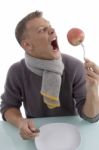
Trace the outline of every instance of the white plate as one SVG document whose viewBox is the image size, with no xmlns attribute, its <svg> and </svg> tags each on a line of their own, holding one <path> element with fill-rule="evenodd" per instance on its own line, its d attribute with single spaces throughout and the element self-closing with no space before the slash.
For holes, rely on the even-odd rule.
<svg viewBox="0 0 99 150">
<path fill-rule="evenodd" d="M 51 124 L 47 124 L 41 127 L 40 128 L 40 132 L 39 136 L 35 138 L 35 142 L 37 150 L 77 150 L 75 149 L 79 146 L 81 139 L 79 131 L 77 127 L 71 124 L 63 123 L 49 123 Z"/>
</svg>

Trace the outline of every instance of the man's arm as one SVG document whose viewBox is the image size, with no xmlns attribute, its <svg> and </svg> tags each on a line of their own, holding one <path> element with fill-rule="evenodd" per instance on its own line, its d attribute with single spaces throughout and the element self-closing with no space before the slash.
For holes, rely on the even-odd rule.
<svg viewBox="0 0 99 150">
<path fill-rule="evenodd" d="M 4 114 L 4 116 L 7 122 L 8 121 L 9 122 L 18 128 L 20 127 L 20 124 L 23 119 L 22 115 L 19 109 L 15 108 L 9 108 Z"/>
<path fill-rule="evenodd" d="M 83 112 L 87 117 L 91 118 L 98 117 L 99 119 L 99 67 L 94 63 L 87 59 L 85 61 L 86 77 L 86 99 L 85 103 L 83 107 Z"/>
<path fill-rule="evenodd" d="M 99 97 L 97 93 L 98 93 L 97 90 L 95 91 L 90 92 L 92 91 L 88 92 L 87 93 L 86 100 L 84 105 L 83 108 L 83 113 L 90 118 L 94 118 L 95 116 L 99 115 Z"/>
<path fill-rule="evenodd" d="M 15 108 L 9 108 L 4 114 L 5 119 L 10 123 L 12 124 L 18 128 L 19 128 L 21 137 L 24 139 L 32 139 L 36 137 L 37 135 L 38 137 L 38 132 L 36 132 L 37 130 L 34 124 L 32 119 L 27 119 L 23 118 L 21 113 L 19 109 Z"/>
</svg>

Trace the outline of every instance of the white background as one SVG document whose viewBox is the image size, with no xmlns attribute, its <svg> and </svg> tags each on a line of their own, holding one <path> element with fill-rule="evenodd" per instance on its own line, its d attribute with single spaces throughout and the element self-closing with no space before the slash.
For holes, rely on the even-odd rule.
<svg viewBox="0 0 99 150">
<path fill-rule="evenodd" d="M 68 30 L 72 28 L 72 27 L 76 27 L 80 28 L 84 31 L 85 35 L 85 39 L 83 43 L 85 47 L 86 53 L 86 57 L 90 59 L 99 65 L 98 55 L 99 47 L 99 9 L 98 0 L 7 0 L 0 0 L 0 96 L 3 91 L 6 77 L 6 74 L 10 65 L 24 57 L 24 51 L 18 44 L 15 38 L 14 33 L 15 27 L 19 20 L 29 13 L 33 11 L 38 10 L 43 11 L 44 15 L 45 18 L 48 19 L 53 26 L 55 28 L 58 35 L 58 40 L 61 52 L 67 53 L 76 57 L 82 61 L 83 61 L 83 51 L 81 46 L 78 46 L 74 47 L 69 44 L 66 37 Z"/>
</svg>

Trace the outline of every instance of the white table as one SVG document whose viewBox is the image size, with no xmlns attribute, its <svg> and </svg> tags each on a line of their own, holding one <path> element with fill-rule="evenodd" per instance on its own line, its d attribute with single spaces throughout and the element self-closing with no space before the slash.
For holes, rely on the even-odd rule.
<svg viewBox="0 0 99 150">
<path fill-rule="evenodd" d="M 37 127 L 39 127 L 45 124 L 50 123 L 58 122 L 59 123 L 63 122 L 64 123 L 70 123 L 75 125 L 79 128 L 81 137 L 81 143 L 78 149 L 76 150 L 99 150 L 99 122 L 95 123 L 89 123 L 86 121 L 85 121 L 78 117 L 50 117 L 46 118 L 40 118 L 34 119 L 35 122 Z M 30 140 L 24 140 L 20 137 L 18 129 L 8 123 L 4 121 L 0 121 L 0 150 L 36 150 L 35 144 L 34 141 Z"/>
</svg>

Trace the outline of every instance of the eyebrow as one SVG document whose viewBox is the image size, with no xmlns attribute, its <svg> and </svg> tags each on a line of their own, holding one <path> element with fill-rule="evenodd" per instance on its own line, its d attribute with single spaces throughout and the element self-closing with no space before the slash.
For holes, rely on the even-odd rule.
<svg viewBox="0 0 99 150">
<path fill-rule="evenodd" d="M 37 31 L 42 30 L 44 28 L 48 28 L 52 25 L 48 24 L 50 25 L 42 25 L 37 28 Z"/>
<path fill-rule="evenodd" d="M 50 22 L 46 22 L 49 24 L 44 24 L 43 26 L 43 24 L 38 27 L 38 28 L 47 27 L 51 26 Z"/>
<path fill-rule="evenodd" d="M 46 21 L 47 25 L 51 26 L 51 23 L 48 21 Z M 44 24 L 41 25 L 37 28 L 41 27 L 45 27 L 46 25 L 45 24 L 43 25 Z"/>
</svg>

